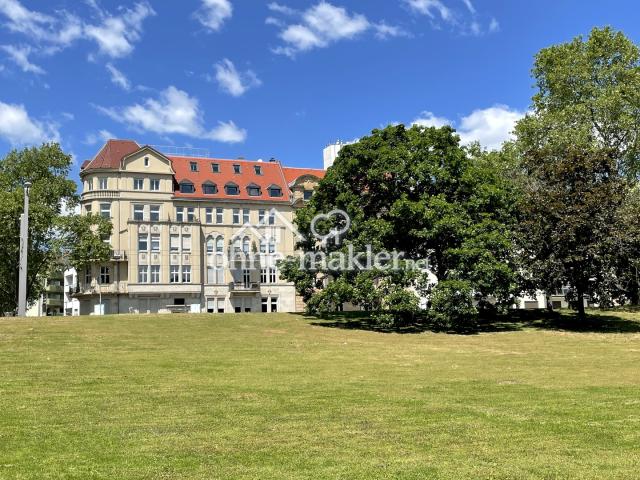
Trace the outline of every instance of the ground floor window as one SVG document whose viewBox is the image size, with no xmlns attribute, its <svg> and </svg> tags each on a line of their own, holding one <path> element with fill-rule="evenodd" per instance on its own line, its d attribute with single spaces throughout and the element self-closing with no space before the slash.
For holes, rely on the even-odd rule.
<svg viewBox="0 0 640 480">
<path fill-rule="evenodd" d="M 207 298 L 207 313 L 224 313 L 225 309 L 224 308 L 225 302 L 225 298 Z"/>
<path fill-rule="evenodd" d="M 278 310 L 278 298 L 276 297 L 271 297 L 271 312 L 277 312 Z"/>
<path fill-rule="evenodd" d="M 268 311 L 268 298 L 264 298 L 264 296 L 261 301 L 261 309 L 263 313 L 267 313 Z"/>
<path fill-rule="evenodd" d="M 274 312 L 278 312 L 278 296 L 272 297 L 262 297 L 261 302 L 261 310 L 263 313 Z"/>
</svg>

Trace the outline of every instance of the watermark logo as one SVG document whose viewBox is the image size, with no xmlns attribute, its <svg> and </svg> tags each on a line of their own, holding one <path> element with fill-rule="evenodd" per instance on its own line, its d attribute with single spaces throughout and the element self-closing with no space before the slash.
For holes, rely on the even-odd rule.
<svg viewBox="0 0 640 480">
<path fill-rule="evenodd" d="M 319 240 L 322 247 L 326 247 L 329 241 L 333 239 L 333 240 L 336 245 L 340 245 L 341 241 L 341 235 L 345 234 L 349 229 L 351 225 L 351 220 L 349 216 L 345 211 L 339 209 L 335 209 L 325 214 L 323 213 L 315 216 L 312 220 L 310 225 L 310 229 L 313 235 Z M 338 223 L 341 227 L 333 227 L 326 233 L 322 233 L 319 229 L 319 224 L 326 223 L 333 220 L 334 224 Z"/>
</svg>

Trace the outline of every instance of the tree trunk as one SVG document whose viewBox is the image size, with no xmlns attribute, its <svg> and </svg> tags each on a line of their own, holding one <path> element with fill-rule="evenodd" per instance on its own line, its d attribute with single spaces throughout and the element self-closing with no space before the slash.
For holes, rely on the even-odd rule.
<svg viewBox="0 0 640 480">
<path fill-rule="evenodd" d="M 578 319 L 580 320 L 584 320 L 586 319 L 586 315 L 584 305 L 584 292 L 582 288 L 581 287 L 577 287 L 577 305 Z"/>
</svg>

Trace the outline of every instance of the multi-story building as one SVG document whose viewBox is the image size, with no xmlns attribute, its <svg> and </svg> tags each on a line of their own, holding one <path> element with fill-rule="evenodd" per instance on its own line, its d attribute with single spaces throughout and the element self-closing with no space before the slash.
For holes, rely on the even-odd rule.
<svg viewBox="0 0 640 480">
<path fill-rule="evenodd" d="M 79 272 L 75 296 L 80 300 L 80 314 L 100 313 L 159 312 L 187 311 L 194 312 L 300 311 L 304 307 L 296 296 L 294 285 L 280 278 L 276 263 L 278 259 L 294 253 L 297 233 L 293 224 L 294 211 L 309 198 L 325 170 L 283 167 L 275 158 L 267 162 L 166 155 L 154 148 L 126 140 L 109 140 L 93 159 L 83 163 L 80 174 L 83 186 L 81 199 L 82 213 L 97 213 L 111 219 L 114 228 L 110 239 L 112 254 L 108 262 L 93 265 Z"/>
</svg>

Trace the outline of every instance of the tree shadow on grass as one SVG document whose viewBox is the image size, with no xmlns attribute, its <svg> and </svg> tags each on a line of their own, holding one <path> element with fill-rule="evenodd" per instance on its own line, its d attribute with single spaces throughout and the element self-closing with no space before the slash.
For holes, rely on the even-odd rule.
<svg viewBox="0 0 640 480">
<path fill-rule="evenodd" d="M 427 321 L 418 321 L 404 325 L 392 326 L 386 326 L 380 325 L 365 312 L 343 312 L 331 314 L 321 317 L 304 315 L 311 325 L 337 329 L 369 331 L 382 333 L 415 334 L 430 332 L 470 335 L 485 333 L 495 333 L 520 331 L 524 329 L 534 329 L 556 331 L 564 331 L 582 333 L 619 333 L 623 334 L 640 333 L 640 315 L 637 321 L 623 318 L 610 314 L 590 313 L 586 320 L 578 320 L 576 313 L 568 311 L 556 312 L 549 312 L 542 310 L 513 310 L 508 314 L 482 318 L 477 321 L 456 329 L 444 330 Z"/>
</svg>

